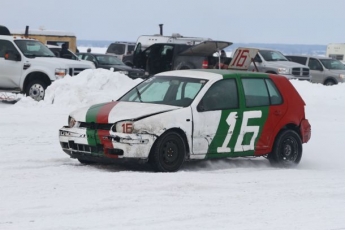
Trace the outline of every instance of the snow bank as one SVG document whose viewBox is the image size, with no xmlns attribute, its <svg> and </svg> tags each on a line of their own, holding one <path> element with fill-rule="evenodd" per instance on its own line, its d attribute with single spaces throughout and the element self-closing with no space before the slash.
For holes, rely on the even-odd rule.
<svg viewBox="0 0 345 230">
<path fill-rule="evenodd" d="M 104 69 L 92 69 L 81 72 L 79 75 L 72 77 L 68 75 L 63 79 L 53 82 L 47 89 L 44 101 L 37 102 L 28 97 L 22 98 L 15 106 L 28 107 L 36 106 L 40 107 L 44 107 L 52 104 L 56 106 L 76 108 L 109 101 L 116 100 L 129 90 L 142 81 L 142 79 L 136 79 L 134 80 L 123 74 Z"/>
</svg>

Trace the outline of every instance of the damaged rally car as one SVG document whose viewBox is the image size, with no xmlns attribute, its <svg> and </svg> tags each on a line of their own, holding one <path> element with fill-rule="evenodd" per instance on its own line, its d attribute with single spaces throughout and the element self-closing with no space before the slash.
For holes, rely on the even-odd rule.
<svg viewBox="0 0 345 230">
<path fill-rule="evenodd" d="M 286 166 L 297 164 L 301 160 L 302 152 L 302 143 L 307 143 L 311 136 L 311 127 L 305 116 L 304 101 L 290 82 L 286 78 L 274 74 L 258 73 L 228 70 L 178 70 L 158 74 L 142 82 L 116 101 L 91 106 L 71 113 L 69 119 L 69 125 L 60 129 L 59 138 L 62 149 L 67 154 L 85 164 L 120 161 L 122 159 L 136 159 L 150 162 L 157 172 L 173 172 L 178 170 L 185 160 L 254 156 L 266 156 L 271 163 Z"/>
</svg>

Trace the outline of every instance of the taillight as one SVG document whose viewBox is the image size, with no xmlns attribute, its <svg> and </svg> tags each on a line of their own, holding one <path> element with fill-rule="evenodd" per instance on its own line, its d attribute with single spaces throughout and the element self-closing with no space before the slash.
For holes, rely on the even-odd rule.
<svg viewBox="0 0 345 230">
<path fill-rule="evenodd" d="M 202 67 L 203 69 L 207 69 L 208 67 L 208 60 L 204 60 L 202 63 Z"/>
</svg>

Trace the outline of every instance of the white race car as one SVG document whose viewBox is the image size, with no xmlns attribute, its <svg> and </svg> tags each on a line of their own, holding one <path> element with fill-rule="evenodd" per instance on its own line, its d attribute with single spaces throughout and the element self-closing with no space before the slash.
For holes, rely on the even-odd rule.
<svg viewBox="0 0 345 230">
<path fill-rule="evenodd" d="M 256 73 L 227 70 L 181 70 L 161 73 L 144 81 L 132 89 L 117 101 L 95 105 L 72 112 L 69 118 L 69 125 L 60 129 L 59 136 L 61 146 L 64 151 L 73 158 L 77 158 L 81 163 L 112 162 L 122 159 L 137 159 L 151 162 L 155 169 L 162 172 L 170 172 L 177 171 L 185 160 L 247 156 L 261 156 L 268 155 L 270 162 L 288 165 L 298 163 L 302 155 L 302 143 L 306 143 L 310 138 L 310 125 L 305 116 L 304 109 L 305 103 L 293 86 L 286 78 L 272 74 Z"/>
</svg>

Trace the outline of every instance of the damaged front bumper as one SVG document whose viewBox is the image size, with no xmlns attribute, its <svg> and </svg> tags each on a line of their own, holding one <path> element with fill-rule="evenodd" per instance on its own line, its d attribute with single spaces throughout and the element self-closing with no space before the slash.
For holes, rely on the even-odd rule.
<svg viewBox="0 0 345 230">
<path fill-rule="evenodd" d="M 92 130 L 85 128 L 70 128 L 66 126 L 59 130 L 59 138 L 60 144 L 64 152 L 71 156 L 73 158 L 79 158 L 79 156 L 95 157 L 108 159 L 127 158 L 147 159 L 153 144 L 156 139 L 156 136 L 151 134 L 134 134 L 116 133 L 106 130 Z"/>
</svg>

